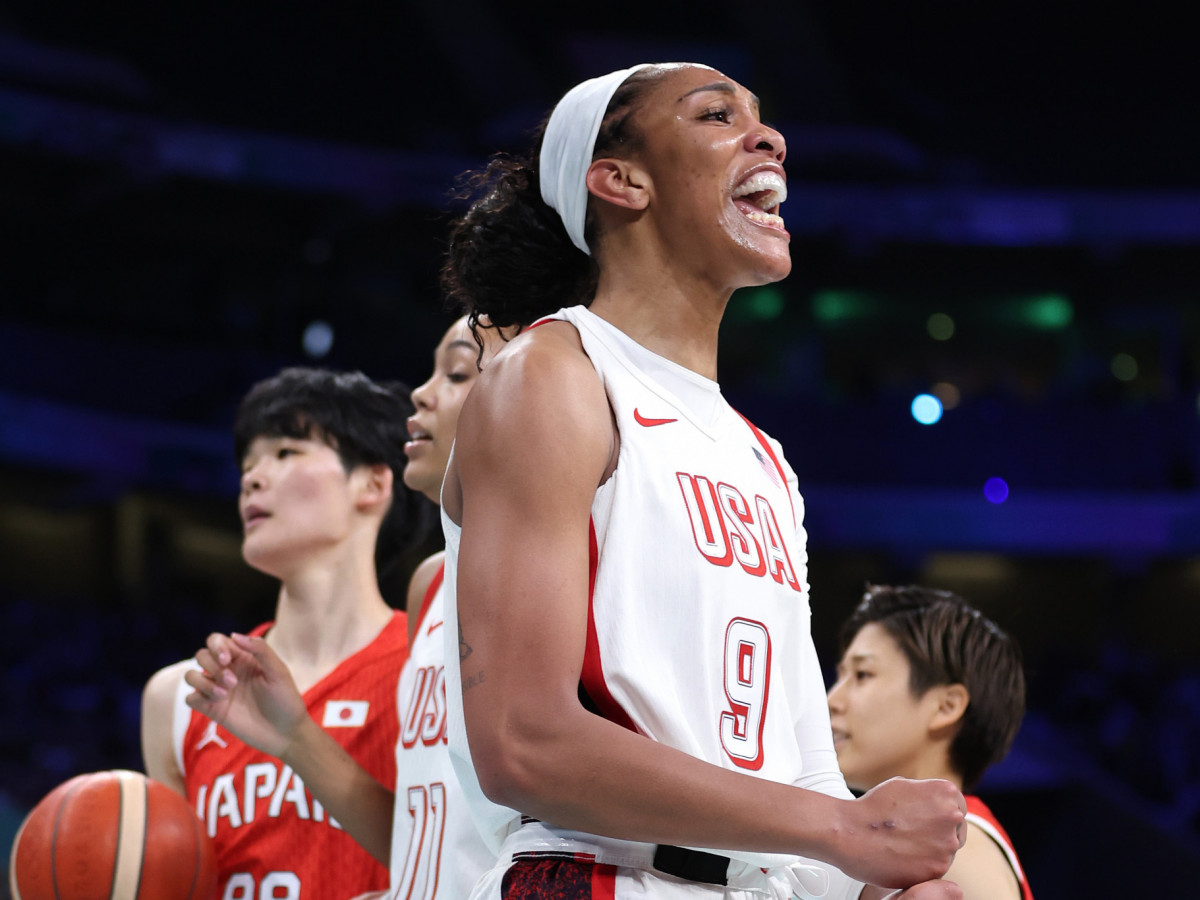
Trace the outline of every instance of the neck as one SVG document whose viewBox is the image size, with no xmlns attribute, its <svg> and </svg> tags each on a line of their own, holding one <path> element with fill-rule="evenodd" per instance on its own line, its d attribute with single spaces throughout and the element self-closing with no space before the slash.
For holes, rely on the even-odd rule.
<svg viewBox="0 0 1200 900">
<path fill-rule="evenodd" d="M 720 324 L 733 291 L 745 283 L 745 271 L 726 259 L 704 257 L 704 250 L 677 233 L 663 234 L 650 217 L 642 216 L 627 221 L 612 217 L 602 224 L 596 250 L 600 272 L 597 293 L 589 308 L 652 351 L 710 379 L 717 380 L 717 349 Z"/>
<path fill-rule="evenodd" d="M 372 555 L 359 552 L 330 559 L 329 555 L 313 554 L 308 563 L 288 573 L 282 582 L 274 622 L 266 640 L 290 668 L 300 690 L 304 691 L 325 676 L 343 660 L 369 644 L 390 620 L 393 613 L 379 591 Z"/>
<path fill-rule="evenodd" d="M 720 295 L 710 291 L 690 290 L 694 286 L 677 279 L 658 277 L 631 277 L 624 271 L 617 275 L 602 275 L 596 295 L 589 309 L 618 328 L 638 343 L 655 353 L 712 380 L 717 381 L 717 354 L 720 323 L 731 292 Z"/>
<path fill-rule="evenodd" d="M 949 781 L 962 790 L 962 776 L 951 766 L 949 756 L 949 745 L 939 743 L 928 748 L 929 751 L 914 761 L 911 771 L 903 773 L 906 777 L 914 779 L 941 779 Z"/>
</svg>

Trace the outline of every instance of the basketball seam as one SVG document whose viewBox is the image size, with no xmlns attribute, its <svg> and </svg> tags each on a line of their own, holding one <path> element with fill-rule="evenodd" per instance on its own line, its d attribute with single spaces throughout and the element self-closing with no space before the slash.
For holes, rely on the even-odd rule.
<svg viewBox="0 0 1200 900">
<path fill-rule="evenodd" d="M 141 834 L 141 846 L 139 854 L 139 861 L 137 883 L 134 895 L 135 900 L 140 896 L 140 888 L 145 869 L 145 864 L 147 845 L 149 838 L 150 805 L 149 788 L 150 784 L 148 778 L 142 782 L 141 795 L 144 807 Z"/>
<path fill-rule="evenodd" d="M 51 881 L 54 891 L 55 900 L 62 900 L 57 880 L 57 866 L 56 862 L 58 831 L 68 803 L 75 792 L 80 789 L 81 784 L 77 784 L 66 793 L 56 812 L 54 827 L 51 838 Z"/>
<path fill-rule="evenodd" d="M 138 773 L 126 770 L 114 770 L 119 793 L 117 841 L 114 856 L 113 882 L 110 891 L 110 900 L 120 900 L 132 886 L 131 897 L 135 900 L 139 896 L 145 865 L 145 856 L 148 837 L 149 803 L 148 779 Z M 134 809 L 140 803 L 140 809 Z"/>
<path fill-rule="evenodd" d="M 22 900 L 20 889 L 17 878 L 18 849 L 23 834 L 28 823 L 28 816 L 20 826 L 14 839 L 10 854 L 9 875 L 10 890 L 13 895 L 12 900 Z"/>
<path fill-rule="evenodd" d="M 119 863 L 121 856 L 121 845 L 123 836 L 124 800 L 124 793 L 121 789 L 119 776 L 116 781 L 118 800 L 117 816 L 116 843 L 114 851 L 112 879 L 109 894 L 109 900 L 114 900 Z"/>
</svg>

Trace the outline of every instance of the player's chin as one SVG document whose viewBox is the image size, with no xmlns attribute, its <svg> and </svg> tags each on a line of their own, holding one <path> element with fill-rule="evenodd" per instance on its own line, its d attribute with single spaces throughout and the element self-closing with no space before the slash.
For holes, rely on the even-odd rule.
<svg viewBox="0 0 1200 900">
<path fill-rule="evenodd" d="M 281 578 L 284 567 L 284 560 L 287 556 L 277 547 L 272 545 L 266 541 L 255 541 L 248 538 L 243 542 L 242 551 L 243 560 L 251 567 L 271 577 Z"/>
<path fill-rule="evenodd" d="M 786 278 L 792 270 L 792 263 L 790 255 L 785 247 L 782 252 L 760 252 L 755 255 L 753 267 L 748 275 L 742 287 L 752 287 L 761 286 L 778 282 Z"/>
<path fill-rule="evenodd" d="M 430 459 L 428 452 L 412 457 L 403 470 L 403 480 L 406 486 L 429 497 L 437 497 L 440 493 L 442 477 L 445 470 L 445 461 L 438 459 Z"/>
<path fill-rule="evenodd" d="M 783 280 L 791 273 L 792 267 L 792 261 L 789 252 L 785 250 L 783 253 L 772 257 L 770 261 L 772 264 L 764 274 L 764 283 L 772 283 Z"/>
<path fill-rule="evenodd" d="M 773 283 L 782 280 L 788 276 L 792 269 L 792 260 L 790 252 L 790 241 L 786 232 L 776 233 L 769 229 L 760 228 L 755 240 L 751 246 L 753 253 L 753 284 L 761 285 Z"/>
</svg>

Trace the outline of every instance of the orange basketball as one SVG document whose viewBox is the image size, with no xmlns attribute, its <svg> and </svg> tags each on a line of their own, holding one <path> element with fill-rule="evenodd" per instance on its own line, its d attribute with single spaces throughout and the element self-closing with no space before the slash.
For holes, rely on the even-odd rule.
<svg viewBox="0 0 1200 900">
<path fill-rule="evenodd" d="M 9 881 L 13 900 L 213 900 L 216 893 L 216 869 L 213 845 L 186 800 L 166 786 L 134 771 L 113 770 L 79 775 L 58 786 L 39 802 L 20 827 L 12 847 Z"/>
</svg>

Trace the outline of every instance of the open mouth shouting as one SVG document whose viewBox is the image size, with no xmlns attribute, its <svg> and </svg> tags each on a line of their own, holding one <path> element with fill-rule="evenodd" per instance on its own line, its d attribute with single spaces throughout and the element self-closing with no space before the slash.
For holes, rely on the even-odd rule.
<svg viewBox="0 0 1200 900">
<path fill-rule="evenodd" d="M 735 205 L 742 214 L 756 224 L 782 231 L 786 230 L 783 219 L 778 213 L 779 206 L 787 199 L 786 181 L 781 172 L 772 168 L 765 168 L 753 172 L 735 187 L 732 195 Z"/>
</svg>

